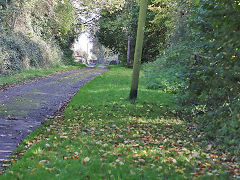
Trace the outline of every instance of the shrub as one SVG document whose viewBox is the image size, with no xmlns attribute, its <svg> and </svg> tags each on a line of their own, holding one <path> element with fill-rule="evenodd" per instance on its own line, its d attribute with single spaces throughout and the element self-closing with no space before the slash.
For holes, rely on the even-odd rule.
<svg viewBox="0 0 240 180">
<path fill-rule="evenodd" d="M 201 2 L 195 7 L 191 5 L 187 8 L 192 12 L 188 14 L 188 21 L 184 28 L 185 32 L 190 32 L 190 38 L 179 38 L 176 32 L 175 37 L 177 43 L 172 43 L 172 47 L 166 49 L 164 54 L 154 63 L 146 66 L 145 70 L 148 80 L 150 88 L 167 88 L 161 84 L 173 84 L 175 89 L 183 88 L 181 101 L 183 109 L 182 113 L 185 113 L 185 118 L 198 124 L 198 129 L 204 132 L 205 137 L 215 143 L 218 148 L 232 154 L 240 155 L 240 97 L 239 91 L 240 83 L 240 63 L 239 59 L 240 55 L 240 45 L 238 38 L 240 34 L 239 22 L 240 7 L 237 1 L 230 1 L 206 0 Z M 182 87 L 177 78 L 172 78 L 175 72 L 183 72 L 184 76 Z M 194 62 L 193 54 L 197 55 Z"/>
<path fill-rule="evenodd" d="M 188 66 L 190 66 L 194 63 L 193 54 L 194 50 L 195 50 L 194 46 L 190 46 L 186 43 L 188 42 L 183 42 L 178 44 L 168 47 L 170 48 L 165 49 L 163 53 L 159 56 L 155 62 L 144 64 L 143 69 L 147 83 L 146 86 L 151 89 L 163 89 L 164 91 L 179 92 L 183 89 L 185 89 L 188 85 L 187 77 L 188 73 Z M 188 64 L 187 66 L 185 65 Z"/>
<path fill-rule="evenodd" d="M 12 72 L 32 67 L 42 67 L 56 65 L 62 63 L 66 63 L 73 60 L 62 56 L 63 52 L 69 51 L 70 48 L 78 31 L 76 27 L 77 18 L 72 1 L 65 0 L 61 1 L 47 0 L 39 1 L 41 0 L 30 0 L 26 1 L 20 0 L 15 0 L 0 9 L 0 47 L 1 49 L 0 54 L 1 62 L 0 70 L 1 74 L 8 74 Z M 66 54 L 71 56 L 71 53 Z"/>
<path fill-rule="evenodd" d="M 197 121 L 200 129 L 204 131 L 206 136 L 217 144 L 219 148 L 240 155 L 240 113 L 240 96 L 239 92 L 240 82 L 240 63 L 239 59 L 240 55 L 240 44 L 237 39 L 240 34 L 239 23 L 240 6 L 238 5 L 237 1 L 227 1 L 207 0 L 205 1 L 201 1 L 197 7 L 192 8 L 191 17 L 189 20 L 189 27 L 191 27 L 192 33 L 195 37 L 201 39 L 206 42 L 201 52 L 199 53 L 202 59 L 189 70 L 189 77 L 190 83 L 187 96 L 185 98 L 184 103 L 192 106 L 194 111 L 199 107 L 205 107 L 197 111 L 196 123 Z"/>
<path fill-rule="evenodd" d="M 61 55 L 59 48 L 55 47 L 49 43 L 48 43 L 37 37 L 29 38 L 25 36 L 21 32 L 8 34 L 4 33 L 0 35 L 1 61 L 1 71 L 0 69 L 1 74 L 10 74 L 11 72 L 29 68 L 32 67 L 42 67 L 55 65 L 60 63 Z"/>
</svg>

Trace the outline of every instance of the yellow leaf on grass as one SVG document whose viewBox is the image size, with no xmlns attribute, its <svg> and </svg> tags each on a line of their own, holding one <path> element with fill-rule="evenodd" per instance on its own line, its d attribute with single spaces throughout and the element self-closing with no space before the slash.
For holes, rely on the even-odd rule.
<svg viewBox="0 0 240 180">
<path fill-rule="evenodd" d="M 86 162 L 90 161 L 90 158 L 89 157 L 85 157 L 84 160 L 84 162 Z"/>
<path fill-rule="evenodd" d="M 205 163 L 205 166 L 210 167 L 211 167 L 211 164 L 207 163 Z"/>
</svg>

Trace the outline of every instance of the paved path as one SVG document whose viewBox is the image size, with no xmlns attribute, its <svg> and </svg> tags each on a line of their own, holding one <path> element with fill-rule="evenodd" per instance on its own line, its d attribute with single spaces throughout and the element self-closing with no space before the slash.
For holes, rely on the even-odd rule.
<svg viewBox="0 0 240 180">
<path fill-rule="evenodd" d="M 11 88 L 7 90 L 2 92 L 0 90 L 0 167 L 2 161 L 7 158 L 16 148 L 21 141 L 35 129 L 39 127 L 44 121 L 46 117 L 52 116 L 64 103 L 68 102 L 73 95 L 87 82 L 93 79 L 93 78 L 107 70 L 108 69 L 102 68 L 98 68 L 94 69 L 88 68 L 74 70 L 73 71 L 56 74 L 51 76 L 34 82 L 30 82 L 20 86 Z"/>
</svg>

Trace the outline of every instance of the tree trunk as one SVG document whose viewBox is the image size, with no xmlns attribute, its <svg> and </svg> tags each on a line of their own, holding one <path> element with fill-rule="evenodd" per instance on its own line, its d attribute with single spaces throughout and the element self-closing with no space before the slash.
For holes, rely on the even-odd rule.
<svg viewBox="0 0 240 180">
<path fill-rule="evenodd" d="M 127 58 L 127 67 L 130 67 L 130 58 L 131 44 L 131 37 L 129 34 L 128 39 L 128 45 Z"/>
<path fill-rule="evenodd" d="M 137 98 L 138 88 L 139 75 L 141 66 L 141 61 L 143 44 L 144 36 L 145 23 L 146 19 L 146 15 L 148 4 L 148 0 L 141 0 L 140 3 L 140 10 L 139 14 L 138 23 L 137 37 L 135 51 L 134 58 L 133 73 L 132 78 L 132 82 L 130 94 L 129 98 L 132 100 L 136 99 Z"/>
</svg>

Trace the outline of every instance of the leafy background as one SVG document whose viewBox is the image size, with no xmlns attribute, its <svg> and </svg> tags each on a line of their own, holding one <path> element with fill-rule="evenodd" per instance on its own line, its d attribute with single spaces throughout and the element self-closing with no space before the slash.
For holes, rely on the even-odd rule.
<svg viewBox="0 0 240 180">
<path fill-rule="evenodd" d="M 41 0 L 19 0 L 15 1 L 8 1 L 7 5 L 5 1 L 0 1 L 1 8 L 0 13 L 0 29 L 1 33 L 0 38 L 0 49 L 2 52 L 0 58 L 0 74 L 9 74 L 17 70 L 27 69 L 31 67 L 36 67 L 55 66 L 67 61 L 64 54 L 69 53 L 69 49 L 73 43 L 78 31 L 77 26 L 77 15 L 75 12 L 72 1 L 64 0 L 60 1 L 52 0 L 39 1 Z"/>
</svg>

